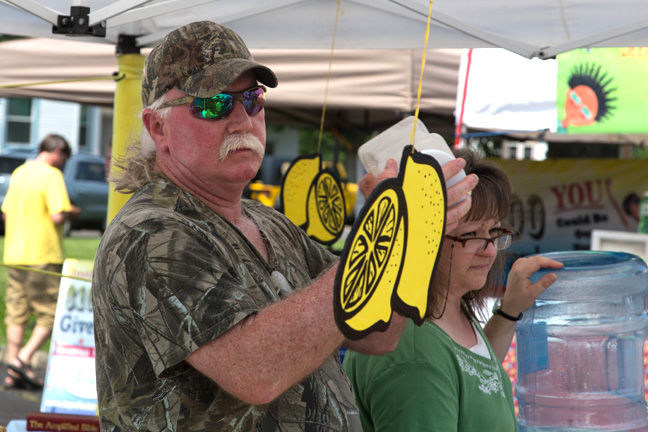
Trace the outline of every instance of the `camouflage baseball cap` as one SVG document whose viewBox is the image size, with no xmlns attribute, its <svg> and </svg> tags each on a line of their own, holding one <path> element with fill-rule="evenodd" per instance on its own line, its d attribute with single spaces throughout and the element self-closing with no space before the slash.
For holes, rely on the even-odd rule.
<svg viewBox="0 0 648 432">
<path fill-rule="evenodd" d="M 223 91 L 242 74 L 248 71 L 253 71 L 257 80 L 268 87 L 276 87 L 278 83 L 276 76 L 269 68 L 254 62 L 254 58 L 239 35 L 231 29 L 210 21 L 201 21 L 188 24 L 169 33 L 158 46 L 153 49 L 147 59 L 142 84 L 142 99 L 144 106 L 148 106 L 168 91 L 175 88 L 195 97 L 211 97 Z"/>
</svg>

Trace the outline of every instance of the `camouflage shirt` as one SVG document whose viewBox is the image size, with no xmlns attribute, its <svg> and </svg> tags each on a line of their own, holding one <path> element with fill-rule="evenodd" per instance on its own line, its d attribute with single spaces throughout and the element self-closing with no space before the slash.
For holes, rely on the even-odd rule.
<svg viewBox="0 0 648 432">
<path fill-rule="evenodd" d="M 271 274 L 278 271 L 298 291 L 334 262 L 335 257 L 317 245 L 280 213 L 255 201 L 243 200 L 243 212 L 260 227 L 268 254 L 268 263 L 237 228 L 195 198 L 160 176 L 136 192 L 111 223 L 101 241 L 94 268 L 92 293 L 95 324 L 97 387 L 102 431 L 131 430 L 171 431 L 178 430 L 214 431 L 350 431 L 361 430 L 351 387 L 335 353 L 310 376 L 267 405 L 251 405 L 234 398 L 183 360 L 196 349 L 214 339 L 248 316 L 285 297 L 292 288 L 282 288 Z"/>
</svg>

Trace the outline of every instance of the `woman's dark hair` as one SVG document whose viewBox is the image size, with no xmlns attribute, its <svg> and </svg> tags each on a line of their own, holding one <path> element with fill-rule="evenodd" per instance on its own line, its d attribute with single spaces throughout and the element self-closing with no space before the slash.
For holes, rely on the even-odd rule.
<svg viewBox="0 0 648 432">
<path fill-rule="evenodd" d="M 453 149 L 453 152 L 457 158 L 462 158 L 467 162 L 464 171 L 468 174 L 476 174 L 479 179 L 479 183 L 472 192 L 472 205 L 466 217 L 467 221 L 476 221 L 486 219 L 494 219 L 502 222 L 502 226 L 506 227 L 509 217 L 512 188 L 510 181 L 504 171 L 492 162 L 483 160 L 479 154 L 468 148 Z M 464 295 L 463 299 L 471 314 L 475 317 L 475 311 L 483 307 L 485 297 L 499 295 L 503 284 L 503 277 L 505 266 L 505 252 L 499 252 L 488 276 L 485 285 L 481 289 L 469 292 Z M 445 287 L 434 291 L 439 301 L 432 303 L 438 305 L 443 303 L 445 295 Z M 439 306 L 434 313 L 438 314 L 443 306 Z"/>
</svg>

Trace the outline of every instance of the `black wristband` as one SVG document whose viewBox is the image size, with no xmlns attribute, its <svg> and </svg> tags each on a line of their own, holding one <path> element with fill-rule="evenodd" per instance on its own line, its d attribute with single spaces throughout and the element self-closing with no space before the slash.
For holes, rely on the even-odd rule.
<svg viewBox="0 0 648 432">
<path fill-rule="evenodd" d="M 520 321 L 523 316 L 522 312 L 516 317 L 509 315 L 504 312 L 499 308 L 498 308 L 494 310 L 494 314 L 500 315 L 502 317 L 508 320 L 515 322 Z"/>
</svg>

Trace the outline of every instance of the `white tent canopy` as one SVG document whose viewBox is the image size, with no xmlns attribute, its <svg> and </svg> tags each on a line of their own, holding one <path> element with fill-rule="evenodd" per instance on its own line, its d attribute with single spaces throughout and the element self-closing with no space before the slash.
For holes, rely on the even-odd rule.
<svg viewBox="0 0 648 432">
<path fill-rule="evenodd" d="M 352 49 L 401 49 L 419 50 L 425 47 L 428 11 L 432 4 L 432 17 L 427 48 L 490 48 L 501 47 L 527 58 L 551 58 L 560 53 L 583 47 L 622 47 L 643 46 L 648 38 L 648 13 L 643 0 L 546 0 L 542 2 L 535 0 L 436 0 L 432 3 L 428 0 L 85 0 L 0 0 L 0 30 L 1 34 L 63 38 L 62 34 L 75 35 L 80 39 L 116 45 L 122 54 L 118 58 L 120 71 L 142 71 L 143 59 L 138 53 L 141 48 L 154 46 L 170 31 L 191 21 L 210 20 L 226 25 L 239 33 L 251 49 L 315 49 L 330 50 L 334 42 L 335 50 Z M 139 107 L 137 81 L 134 76 L 117 84 L 113 141 L 113 155 L 122 154 L 127 137 L 141 126 L 133 120 Z M 120 206 L 111 195 L 110 206 L 112 212 Z M 105 37 L 87 36 L 105 32 Z M 405 64 L 402 69 L 411 70 L 411 64 Z M 336 13 L 338 5 L 342 5 L 340 15 Z M 51 35 L 54 28 L 59 35 Z"/>
<path fill-rule="evenodd" d="M 32 38 L 0 42 L 0 97 L 39 97 L 112 107 L 116 83 L 111 77 L 118 70 L 114 46 L 68 39 L 63 41 L 45 38 Z M 374 131 L 391 125 L 414 111 L 423 50 L 335 50 L 332 65 L 327 97 L 326 126 L 342 130 L 355 129 Z M 280 85 L 275 89 L 269 89 L 267 117 L 270 123 L 310 124 L 319 126 L 325 97 L 330 50 L 306 50 L 254 49 L 253 54 L 258 61 L 271 67 L 279 77 Z M 461 50 L 439 49 L 427 51 L 425 74 L 420 106 L 422 119 L 431 130 L 452 133 L 456 88 Z M 99 77 L 107 78 L 102 80 L 85 80 Z"/>
<path fill-rule="evenodd" d="M 553 59 L 527 59 L 502 49 L 475 49 L 463 51 L 460 69 L 457 96 L 457 121 L 468 128 L 525 131 L 556 131 L 557 117 L 556 109 L 557 61 Z"/>
<path fill-rule="evenodd" d="M 118 47 L 122 53 L 136 52 L 141 48 L 154 46 L 171 30 L 194 20 L 212 20 L 237 30 L 252 50 L 297 49 L 330 51 L 334 41 L 335 52 L 346 50 L 421 50 L 424 45 L 430 0 L 333 0 L 9 0 L 0 0 L 0 33 L 4 34 L 58 38 L 67 38 L 62 34 L 75 34 L 77 40 L 98 42 Z M 486 48 L 501 47 L 527 58 L 550 58 L 559 53 L 581 47 L 612 47 L 643 46 L 648 38 L 647 13 L 642 0 L 624 0 L 613 2 L 598 0 L 548 0 L 540 3 L 535 0 L 493 0 L 486 2 L 471 0 L 433 0 L 428 48 Z M 327 113 L 327 119 L 344 119 L 349 124 L 368 126 L 375 123 L 370 117 L 379 113 L 378 109 L 352 112 L 356 118 L 340 114 L 333 109 Z M 303 109 L 295 114 L 309 117 L 311 122 L 318 117 L 317 112 Z M 382 120 L 382 125 L 394 124 L 393 107 L 391 113 Z M 412 61 L 402 64 L 403 71 L 415 70 Z M 419 79 L 415 72 L 403 81 L 409 84 Z M 116 112 L 130 105 L 115 102 Z M 425 78 L 423 88 L 428 88 L 433 81 Z M 105 32 L 105 37 L 88 36 Z M 341 11 L 336 21 L 338 3 Z M 51 34 L 56 27 L 60 34 Z"/>
<path fill-rule="evenodd" d="M 89 0 L 0 0 L 0 33 L 18 35 L 52 37 L 52 24 L 64 28 L 79 11 L 72 12 L 72 7 L 88 7 L 88 16 L 76 15 L 73 20 L 79 29 L 89 24 L 99 31 L 105 28 L 107 37 L 95 39 L 116 45 L 120 34 L 136 35 L 138 47 L 153 46 L 169 31 L 188 22 L 206 19 L 221 23 L 236 30 L 251 48 L 284 48 L 327 49 L 332 45 L 337 4 L 335 0 Z M 625 0 L 613 2 L 601 0 L 492 0 L 487 2 L 471 0 L 434 0 L 432 10 L 432 25 L 428 47 L 455 48 L 502 47 L 528 58 L 537 57 L 546 58 L 579 47 L 643 45 L 648 38 L 648 13 L 643 0 Z M 341 0 L 341 12 L 338 23 L 335 44 L 337 49 L 419 49 L 423 47 L 430 1 L 424 0 Z"/>
</svg>

